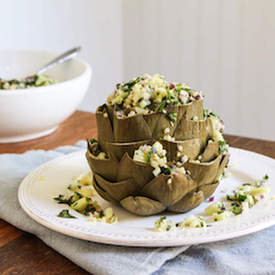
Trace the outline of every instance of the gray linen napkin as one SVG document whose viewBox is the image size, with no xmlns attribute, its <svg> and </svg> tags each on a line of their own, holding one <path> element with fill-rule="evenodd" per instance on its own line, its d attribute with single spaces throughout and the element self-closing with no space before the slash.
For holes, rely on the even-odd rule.
<svg viewBox="0 0 275 275">
<path fill-rule="evenodd" d="M 170 249 L 160 248 L 138 248 L 114 246 L 101 244 L 75 239 L 50 230 L 32 220 L 24 213 L 19 204 L 17 197 L 18 186 L 24 177 L 30 172 L 38 166 L 57 157 L 86 148 L 86 143 L 82 141 L 74 146 L 67 146 L 61 147 L 53 151 L 46 151 L 40 150 L 27 152 L 23 154 L 4 154 L 0 155 L 0 218 L 25 231 L 32 233 L 38 237 L 51 247 L 72 261 L 86 270 L 94 274 L 150 274 L 159 269 L 166 261 L 175 257 L 188 248 L 187 247 L 169 248 Z"/>
<path fill-rule="evenodd" d="M 75 239 L 52 231 L 40 225 L 27 216 L 20 207 L 17 198 L 17 193 L 18 187 L 22 179 L 32 170 L 43 163 L 59 156 L 73 152 L 85 148 L 85 142 L 81 141 L 75 146 L 69 146 L 61 147 L 53 151 L 30 151 L 20 155 L 16 154 L 4 154 L 0 155 L 0 217 L 8 222 L 21 229 L 36 235 L 48 245 L 81 267 L 94 274 L 119 274 L 123 275 L 148 274 L 160 275 L 181 274 L 258 274 L 275 274 L 275 227 L 270 228 L 261 232 L 240 238 L 226 241 L 200 245 L 190 247 L 162 248 L 138 248 L 124 247 L 100 244 Z"/>
</svg>

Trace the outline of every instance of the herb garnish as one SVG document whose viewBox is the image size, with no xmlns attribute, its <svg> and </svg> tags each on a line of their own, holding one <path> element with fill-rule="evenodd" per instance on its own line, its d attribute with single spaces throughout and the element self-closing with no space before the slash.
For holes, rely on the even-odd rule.
<svg viewBox="0 0 275 275">
<path fill-rule="evenodd" d="M 70 206 L 73 202 L 73 196 L 71 196 L 67 199 L 63 197 L 65 196 L 60 194 L 59 196 L 54 198 L 54 200 L 58 201 L 58 204 L 66 204 Z"/>
<path fill-rule="evenodd" d="M 151 156 L 152 152 L 150 150 L 148 153 L 147 151 L 146 158 L 146 163 L 150 163 Z"/>
<path fill-rule="evenodd" d="M 166 100 L 163 100 L 158 106 L 156 109 L 156 111 L 158 111 L 162 112 L 163 111 L 165 106 L 166 106 Z"/>
<path fill-rule="evenodd" d="M 238 194 L 237 198 L 236 198 L 238 202 L 242 202 L 246 200 L 247 199 L 247 195 L 246 194 L 242 195 L 243 194 Z"/>
<path fill-rule="evenodd" d="M 76 217 L 70 214 L 69 211 L 70 210 L 63 210 L 56 216 L 63 218 L 76 218 Z"/>
<path fill-rule="evenodd" d="M 101 210 L 99 212 L 99 218 L 103 218 L 104 216 L 104 212 L 105 211 Z"/>
<path fill-rule="evenodd" d="M 234 205 L 232 208 L 232 212 L 236 215 L 241 214 L 243 210 L 241 210 L 243 209 L 239 207 Z"/>
<path fill-rule="evenodd" d="M 169 167 L 162 167 L 162 169 L 161 169 L 165 175 L 170 175 L 171 173 L 171 168 Z"/>
<path fill-rule="evenodd" d="M 93 138 L 91 138 L 90 141 L 91 144 L 96 143 L 97 143 L 97 140 Z"/>
<path fill-rule="evenodd" d="M 227 152 L 228 151 L 228 147 L 225 141 L 224 140 L 220 140 L 219 142 L 218 140 L 219 146 L 219 153 Z"/>
<path fill-rule="evenodd" d="M 170 120 L 174 122 L 176 122 L 177 118 L 177 113 L 175 112 L 169 112 L 167 115 Z"/>
</svg>

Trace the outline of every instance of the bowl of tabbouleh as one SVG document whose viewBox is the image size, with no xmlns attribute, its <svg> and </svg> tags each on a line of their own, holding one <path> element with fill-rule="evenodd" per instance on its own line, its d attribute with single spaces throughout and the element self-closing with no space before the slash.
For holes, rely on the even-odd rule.
<svg viewBox="0 0 275 275">
<path fill-rule="evenodd" d="M 43 51 L 13 50 L 0 50 L 0 57 L 0 143 L 17 142 L 41 137 L 49 134 L 58 128 L 58 125 L 71 115 L 75 111 L 82 100 L 88 88 L 92 73 L 90 65 L 78 59 L 74 58 L 67 62 L 59 65 L 51 69 L 44 74 L 39 75 L 32 73 L 58 55 L 55 53 Z"/>
</svg>

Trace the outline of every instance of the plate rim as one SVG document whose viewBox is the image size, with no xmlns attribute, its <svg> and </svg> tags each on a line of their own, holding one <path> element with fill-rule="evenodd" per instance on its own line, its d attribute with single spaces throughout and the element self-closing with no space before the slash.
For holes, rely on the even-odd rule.
<svg viewBox="0 0 275 275">
<path fill-rule="evenodd" d="M 165 247 L 189 245 L 207 243 L 235 238 L 254 233 L 267 228 L 275 224 L 275 214 L 265 216 L 261 217 L 262 221 L 247 228 L 243 228 L 239 227 L 237 233 L 236 231 L 228 232 L 229 231 L 221 232 L 217 235 L 211 235 L 207 238 L 198 236 L 196 241 L 188 240 L 188 235 L 184 236 L 185 235 L 178 231 L 162 232 L 153 232 L 154 238 L 142 237 L 144 238 L 136 238 L 132 239 L 129 235 L 119 235 L 118 233 L 108 234 L 105 233 L 97 234 L 97 231 L 81 232 L 72 229 L 62 225 L 62 223 L 56 224 L 34 213 L 26 204 L 23 194 L 30 177 L 35 174 L 56 162 L 71 158 L 85 153 L 85 150 L 80 150 L 75 152 L 63 155 L 44 163 L 33 170 L 22 180 L 18 189 L 17 197 L 21 207 L 27 215 L 35 221 L 49 229 L 62 234 L 79 239 L 100 243 L 136 247 Z M 241 151 L 241 153 L 256 155 L 256 156 L 264 159 L 275 166 L 275 159 L 255 152 L 234 147 L 230 147 L 231 150 Z M 192 229 L 195 230 L 203 230 L 201 229 Z"/>
</svg>

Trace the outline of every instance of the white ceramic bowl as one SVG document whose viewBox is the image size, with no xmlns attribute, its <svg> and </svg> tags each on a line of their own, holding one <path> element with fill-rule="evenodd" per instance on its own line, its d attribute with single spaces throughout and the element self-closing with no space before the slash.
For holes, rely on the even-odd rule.
<svg viewBox="0 0 275 275">
<path fill-rule="evenodd" d="M 92 73 L 91 67 L 86 63 L 77 59 L 73 59 L 65 63 L 61 64 L 45 73 L 58 82 L 50 86 L 13 90 L 0 90 L 0 143 L 17 142 L 32 139 L 50 134 L 57 129 L 58 125 L 72 114 L 81 102 L 87 90 Z M 58 54 L 42 51 L 22 51 L 6 50 L 0 52 L 0 77 L 5 79 L 20 78 L 28 75 L 34 72 L 53 58 Z"/>
</svg>

